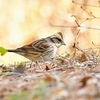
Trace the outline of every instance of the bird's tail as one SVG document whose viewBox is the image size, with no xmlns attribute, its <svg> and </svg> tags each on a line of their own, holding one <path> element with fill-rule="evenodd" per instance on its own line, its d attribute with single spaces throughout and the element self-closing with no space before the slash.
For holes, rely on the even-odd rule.
<svg viewBox="0 0 100 100">
<path fill-rule="evenodd" d="M 13 50 L 8 49 L 7 51 L 9 52 L 13 52 L 17 53 L 18 52 L 22 52 L 22 50 L 20 49 L 11 49 Z"/>
</svg>

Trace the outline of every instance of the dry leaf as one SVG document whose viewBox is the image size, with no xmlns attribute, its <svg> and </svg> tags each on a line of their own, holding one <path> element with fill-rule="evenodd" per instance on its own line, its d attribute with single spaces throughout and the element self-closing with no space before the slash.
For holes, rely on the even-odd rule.
<svg viewBox="0 0 100 100">
<path fill-rule="evenodd" d="M 24 73 L 24 69 L 25 70 L 23 66 L 17 66 L 14 70 L 13 72 L 16 73 Z"/>
<path fill-rule="evenodd" d="M 47 71 L 51 69 L 46 65 L 45 71 L 46 70 Z"/>
<path fill-rule="evenodd" d="M 43 79 L 47 82 L 56 82 L 56 79 L 52 76 L 48 74 L 45 75 L 47 76 Z"/>
<path fill-rule="evenodd" d="M 83 53 L 80 58 L 79 61 L 83 62 L 88 61 L 88 59 L 84 53 Z"/>
<path fill-rule="evenodd" d="M 87 83 L 87 81 L 92 77 L 89 76 L 84 77 L 81 81 L 82 83 L 81 88 L 85 87 Z"/>
</svg>

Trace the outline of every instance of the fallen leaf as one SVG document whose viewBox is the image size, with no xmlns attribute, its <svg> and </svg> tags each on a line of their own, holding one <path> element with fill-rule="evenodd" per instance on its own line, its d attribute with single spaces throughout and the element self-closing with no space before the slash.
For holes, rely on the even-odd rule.
<svg viewBox="0 0 100 100">
<path fill-rule="evenodd" d="M 47 71 L 51 69 L 46 65 L 45 71 L 46 70 Z"/>
<path fill-rule="evenodd" d="M 48 74 L 44 75 L 47 76 L 43 79 L 47 82 L 56 82 L 56 79 L 52 76 Z"/>
<path fill-rule="evenodd" d="M 18 66 L 12 71 L 15 73 L 24 73 L 25 70 L 23 66 Z"/>
<path fill-rule="evenodd" d="M 92 77 L 89 76 L 84 77 L 81 81 L 82 83 L 81 88 L 85 87 L 87 83 L 87 81 Z"/>
<path fill-rule="evenodd" d="M 83 62 L 88 61 L 88 59 L 84 53 L 83 53 L 80 58 L 79 61 Z"/>
</svg>

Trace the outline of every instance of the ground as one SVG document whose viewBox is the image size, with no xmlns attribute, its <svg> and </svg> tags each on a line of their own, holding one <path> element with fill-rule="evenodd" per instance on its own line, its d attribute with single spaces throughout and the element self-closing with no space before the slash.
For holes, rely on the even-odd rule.
<svg viewBox="0 0 100 100">
<path fill-rule="evenodd" d="M 0 76 L 0 100 L 100 100 L 100 67 L 99 58 L 90 57 L 92 58 L 87 60 L 83 55 L 84 59 L 84 61 L 82 57 L 80 59 L 68 58 L 61 58 L 47 62 L 41 62 L 39 67 L 37 64 L 30 62 L 24 64 L 23 63 L 24 67 L 21 65 L 11 65 L 7 66 L 1 65 L 0 68 L 1 73 Z"/>
</svg>

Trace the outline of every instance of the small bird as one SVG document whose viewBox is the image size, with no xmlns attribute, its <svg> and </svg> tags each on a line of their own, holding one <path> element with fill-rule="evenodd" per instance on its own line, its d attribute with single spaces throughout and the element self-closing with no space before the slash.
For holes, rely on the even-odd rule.
<svg viewBox="0 0 100 100">
<path fill-rule="evenodd" d="M 63 45 L 66 45 L 63 40 L 63 36 L 61 32 L 57 32 L 57 33 L 51 36 L 37 40 L 33 42 L 32 43 L 21 47 L 13 50 L 8 50 L 8 52 L 14 52 L 23 56 L 29 59 L 30 60 L 35 61 L 33 62 L 42 61 L 40 60 L 44 61 L 48 61 L 52 60 L 52 59 L 56 54 L 59 47 Z"/>
</svg>

